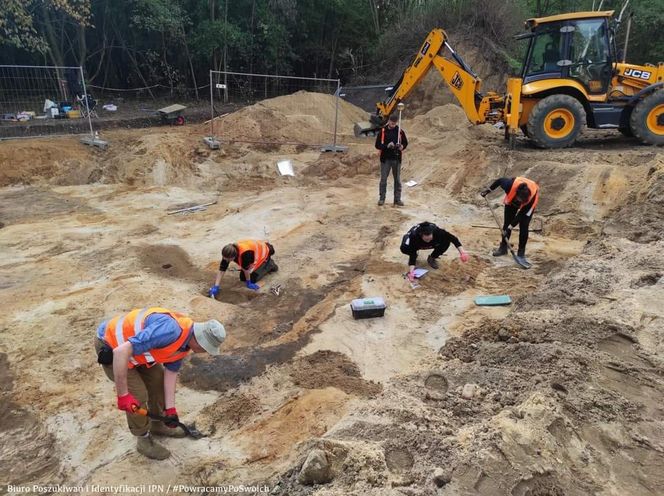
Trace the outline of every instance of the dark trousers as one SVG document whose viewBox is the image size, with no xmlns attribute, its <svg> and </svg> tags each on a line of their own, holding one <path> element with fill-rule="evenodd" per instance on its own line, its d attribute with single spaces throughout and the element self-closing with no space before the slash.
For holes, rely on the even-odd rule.
<svg viewBox="0 0 664 496">
<path fill-rule="evenodd" d="M 400 249 L 402 253 L 409 256 L 409 265 L 416 265 L 418 250 L 411 249 L 411 246 L 401 243 Z M 433 250 L 430 256 L 435 259 L 439 258 L 443 254 L 447 251 L 450 245 L 450 241 L 446 241 L 436 245 L 432 246 Z"/>
<path fill-rule="evenodd" d="M 519 233 L 519 241 L 518 252 L 519 256 L 525 256 L 525 250 L 529 235 L 529 226 L 532 216 L 528 216 L 523 213 L 519 215 L 518 224 L 520 232 Z M 505 231 L 511 224 L 514 221 L 518 211 L 517 207 L 510 205 L 506 205 L 504 211 L 504 219 L 503 230 Z"/>
<path fill-rule="evenodd" d="M 275 251 L 273 246 L 269 243 L 267 243 L 269 251 L 269 256 L 264 263 L 254 269 L 250 276 L 251 282 L 255 283 L 262 279 L 266 275 L 272 272 L 276 272 L 278 268 L 276 264 L 272 259 L 272 255 L 274 255 Z M 246 279 L 244 271 L 240 270 L 240 280 L 244 282 Z"/>
<path fill-rule="evenodd" d="M 156 364 L 151 367 L 143 366 L 137 366 L 127 371 L 127 383 L 129 392 L 140 402 L 142 407 L 147 406 L 149 412 L 158 415 L 163 415 L 164 406 L 165 402 L 164 397 L 164 370 L 162 364 Z M 150 424 L 150 419 L 146 416 L 126 412 L 127 424 L 132 434 L 136 436 L 143 436 L 148 432 Z M 113 365 L 102 365 L 105 375 L 114 382 Z M 97 355 L 104 342 L 95 336 L 94 344 Z"/>
<path fill-rule="evenodd" d="M 379 186 L 379 197 L 381 200 L 385 200 L 387 185 L 387 180 L 391 170 L 394 180 L 394 202 L 397 202 L 401 200 L 401 190 L 402 188 L 400 178 L 401 161 L 397 159 L 388 159 L 381 163 L 381 174 Z"/>
</svg>

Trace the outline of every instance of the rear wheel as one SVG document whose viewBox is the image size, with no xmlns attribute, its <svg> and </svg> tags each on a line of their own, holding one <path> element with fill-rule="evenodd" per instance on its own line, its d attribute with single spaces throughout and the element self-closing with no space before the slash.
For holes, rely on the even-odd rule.
<svg viewBox="0 0 664 496">
<path fill-rule="evenodd" d="M 633 133 L 641 142 L 651 145 L 664 145 L 664 90 L 659 90 L 640 101 L 635 107 L 630 118 L 630 126 Z"/>
<path fill-rule="evenodd" d="M 574 143 L 580 134 L 586 121 L 586 113 L 581 103 L 576 99 L 568 95 L 560 94 L 545 97 L 534 106 L 529 116 L 527 126 L 528 135 L 539 148 L 562 148 L 570 146 Z"/>
</svg>

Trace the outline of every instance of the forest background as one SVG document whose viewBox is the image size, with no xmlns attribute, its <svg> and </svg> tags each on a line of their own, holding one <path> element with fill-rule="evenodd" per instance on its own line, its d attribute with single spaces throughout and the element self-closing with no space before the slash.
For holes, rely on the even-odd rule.
<svg viewBox="0 0 664 496">
<path fill-rule="evenodd" d="M 242 72 L 342 79 L 343 84 L 388 83 L 400 74 L 430 29 L 441 26 L 454 38 L 491 52 L 491 59 L 504 62 L 505 72 L 518 73 L 525 41 L 515 41 L 514 36 L 524 31 L 523 21 L 528 18 L 582 10 L 621 9 L 624 0 L 223 0 L 0 0 L 0 64 L 14 64 L 83 66 L 88 84 L 104 88 L 138 88 L 158 85 L 173 93 L 205 98 L 210 69 Z M 627 60 L 634 63 L 656 63 L 664 58 L 664 0 L 631 0 L 624 16 L 634 13 Z M 624 43 L 625 21 L 619 32 L 619 47 Z"/>
</svg>

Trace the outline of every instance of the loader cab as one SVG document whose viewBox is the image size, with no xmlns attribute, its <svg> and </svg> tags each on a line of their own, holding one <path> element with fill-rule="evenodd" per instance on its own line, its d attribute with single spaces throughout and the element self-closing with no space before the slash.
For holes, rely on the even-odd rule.
<svg viewBox="0 0 664 496">
<path fill-rule="evenodd" d="M 522 73 L 523 85 L 539 80 L 567 78 L 575 80 L 583 86 L 587 94 L 601 95 L 607 92 L 613 73 L 613 65 L 614 55 L 611 50 L 609 20 L 613 12 L 582 12 L 529 20 L 525 23 L 531 32 L 519 37 L 529 39 L 529 44 Z"/>
</svg>

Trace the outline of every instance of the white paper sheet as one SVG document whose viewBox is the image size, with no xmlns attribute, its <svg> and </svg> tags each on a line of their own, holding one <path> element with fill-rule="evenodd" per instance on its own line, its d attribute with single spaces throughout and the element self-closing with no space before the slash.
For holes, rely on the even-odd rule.
<svg viewBox="0 0 664 496">
<path fill-rule="evenodd" d="M 417 268 L 414 271 L 414 275 L 416 279 L 418 279 L 424 276 L 428 271 L 427 269 Z"/>
<path fill-rule="evenodd" d="M 294 176 L 294 172 L 291 161 L 289 160 L 283 160 L 278 162 L 277 163 L 277 167 L 278 171 L 281 176 Z"/>
</svg>

